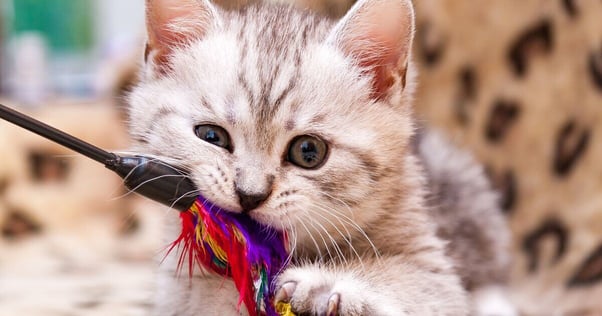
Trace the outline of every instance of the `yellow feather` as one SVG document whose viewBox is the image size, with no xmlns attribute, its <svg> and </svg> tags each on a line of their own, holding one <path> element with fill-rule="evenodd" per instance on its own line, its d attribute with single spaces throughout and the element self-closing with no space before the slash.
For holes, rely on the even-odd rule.
<svg viewBox="0 0 602 316">
<path fill-rule="evenodd" d="M 288 303 L 283 302 L 279 302 L 277 303 L 276 304 L 276 310 L 280 316 L 296 316 L 292 311 L 292 306 Z"/>
</svg>

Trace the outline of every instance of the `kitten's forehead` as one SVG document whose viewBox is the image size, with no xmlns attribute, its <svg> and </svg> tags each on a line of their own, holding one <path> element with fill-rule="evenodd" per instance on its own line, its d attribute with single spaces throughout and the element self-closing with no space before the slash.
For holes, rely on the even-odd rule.
<svg viewBox="0 0 602 316">
<path fill-rule="evenodd" d="M 333 26 L 333 22 L 285 7 L 261 9 L 251 7 L 246 11 L 229 13 L 222 28 L 217 30 L 179 54 L 174 54 L 174 72 L 179 75 L 174 78 L 192 101 L 189 108 L 194 120 L 229 127 L 232 134 L 244 138 L 249 147 L 270 152 L 277 142 L 289 141 L 291 134 L 331 132 L 338 128 L 348 128 L 359 115 L 354 115 L 360 102 L 366 107 L 369 96 L 369 83 L 352 70 L 346 57 L 325 41 Z"/>
<path fill-rule="evenodd" d="M 236 38 L 240 53 L 240 58 L 237 67 L 237 87 L 248 101 L 249 111 L 258 127 L 273 125 L 275 118 L 279 119 L 274 123 L 280 123 L 284 120 L 289 129 L 294 125 L 293 121 L 277 114 L 282 113 L 297 114 L 301 101 L 299 91 L 304 80 L 303 67 L 304 60 L 315 44 L 323 42 L 331 26 L 326 20 L 316 18 L 307 14 L 302 14 L 287 7 L 278 7 L 268 10 L 252 7 L 235 18 L 231 19 L 230 32 L 236 32 Z"/>
</svg>

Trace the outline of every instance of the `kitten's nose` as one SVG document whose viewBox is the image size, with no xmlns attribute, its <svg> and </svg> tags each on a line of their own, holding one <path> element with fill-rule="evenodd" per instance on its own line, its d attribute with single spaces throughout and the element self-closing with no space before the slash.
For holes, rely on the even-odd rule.
<svg viewBox="0 0 602 316">
<path fill-rule="evenodd" d="M 263 202 L 268 198 L 271 193 L 271 190 L 257 194 L 256 192 L 251 194 L 247 192 L 237 189 L 236 192 L 239 198 L 239 203 L 243 209 L 243 213 L 247 213 L 253 210 L 259 206 Z"/>
</svg>

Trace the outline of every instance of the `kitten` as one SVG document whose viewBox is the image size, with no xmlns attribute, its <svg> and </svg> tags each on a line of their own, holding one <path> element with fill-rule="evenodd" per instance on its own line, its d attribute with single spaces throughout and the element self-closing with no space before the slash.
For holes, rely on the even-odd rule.
<svg viewBox="0 0 602 316">
<path fill-rule="evenodd" d="M 190 169 L 202 195 L 223 208 L 246 214 L 263 223 L 290 232 L 293 262 L 279 277 L 277 299 L 290 302 L 295 312 L 322 315 L 463 315 L 484 312 L 478 302 L 471 303 L 471 296 L 504 282 L 508 263 L 506 252 L 508 233 L 481 169 L 471 159 L 428 130 L 415 139 L 411 103 L 416 77 L 410 58 L 414 28 L 414 12 L 410 0 L 360 0 L 338 23 L 291 7 L 255 5 L 233 12 L 222 11 L 205 0 L 147 0 L 148 41 L 141 81 L 130 95 L 131 134 L 139 142 L 138 150 L 160 156 Z M 176 275 L 176 256 L 174 252 L 161 265 L 156 315 L 246 315 L 246 308 L 237 309 L 238 294 L 230 280 L 197 271 L 191 280 Z M 168 218 L 168 241 L 173 241 L 180 231 L 176 214 Z"/>
</svg>

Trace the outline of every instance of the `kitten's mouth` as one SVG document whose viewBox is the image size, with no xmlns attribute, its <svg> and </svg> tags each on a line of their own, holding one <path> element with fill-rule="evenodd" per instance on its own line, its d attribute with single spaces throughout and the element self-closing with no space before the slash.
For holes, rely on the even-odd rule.
<svg viewBox="0 0 602 316">
<path fill-rule="evenodd" d="M 226 222 L 231 221 L 242 223 L 248 227 L 253 227 L 257 232 L 266 230 L 286 233 L 290 231 L 291 227 L 283 224 L 286 223 L 285 219 L 278 216 L 274 216 L 267 207 L 263 206 L 247 211 L 240 210 L 234 211 L 220 205 L 212 200 L 206 198 L 202 195 L 198 195 L 196 203 L 187 211 L 193 213 L 198 213 L 198 211 L 201 207 L 211 214 L 211 218 L 216 219 L 221 218 L 229 218 Z M 224 217 L 220 213 L 227 216 Z"/>
<path fill-rule="evenodd" d="M 224 205 L 218 201 L 219 199 L 208 198 L 201 194 L 198 194 L 197 200 L 205 206 L 209 211 L 217 213 L 222 212 L 226 212 L 234 216 L 241 218 L 245 218 L 250 219 L 261 224 L 272 228 L 281 229 L 280 225 L 275 225 L 274 219 L 270 216 L 266 216 L 265 213 L 264 207 L 260 207 L 249 210 L 239 206 L 234 208 L 230 207 Z"/>
<path fill-rule="evenodd" d="M 206 192 L 197 191 L 196 195 L 196 200 L 201 203 L 208 210 L 213 213 L 220 212 L 226 212 L 231 215 L 241 219 L 249 219 L 261 225 L 281 231 L 290 229 L 290 225 L 286 225 L 288 219 L 280 212 L 281 210 L 270 207 L 270 203 L 267 199 L 263 198 L 254 205 L 248 205 L 245 207 L 244 203 L 236 202 L 230 197 L 216 194 L 210 190 Z M 200 184 L 198 187 L 202 187 Z"/>
</svg>

